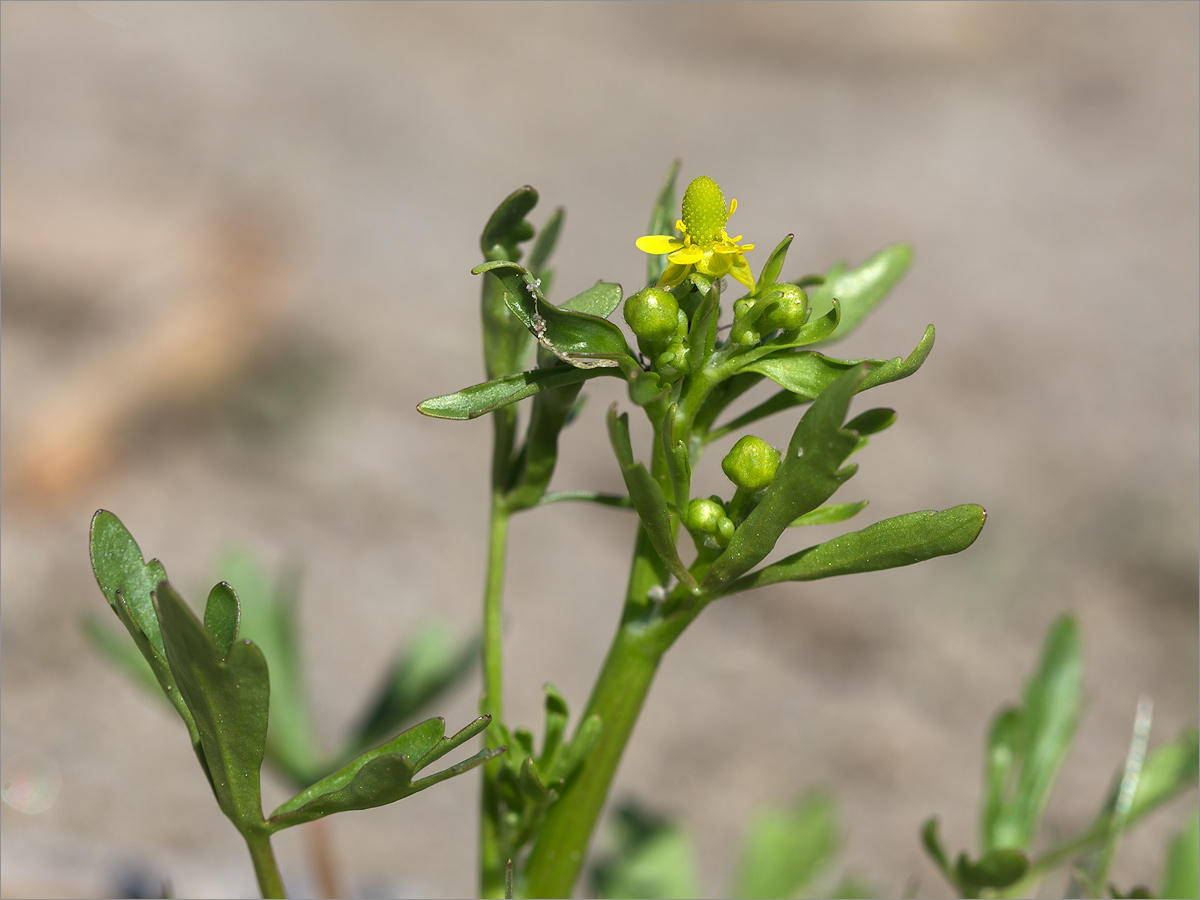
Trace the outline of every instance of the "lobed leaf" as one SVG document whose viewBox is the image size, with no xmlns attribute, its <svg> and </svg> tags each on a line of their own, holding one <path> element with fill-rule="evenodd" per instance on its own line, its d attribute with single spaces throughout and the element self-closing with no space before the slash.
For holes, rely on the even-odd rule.
<svg viewBox="0 0 1200 900">
<path fill-rule="evenodd" d="M 727 595 L 785 581 L 805 581 L 840 575 L 874 571 L 908 565 L 936 557 L 960 552 L 972 544 L 983 526 L 987 514 L 979 505 L 967 504 L 940 511 L 915 512 L 880 521 L 858 532 L 852 532 L 792 555 L 723 587 L 719 593 Z"/>
<path fill-rule="evenodd" d="M 268 826 L 275 831 L 344 811 L 367 809 L 389 804 L 470 769 L 503 752 L 503 748 L 496 750 L 483 750 L 460 763 L 434 775 L 413 781 L 415 774 L 486 728 L 490 721 L 490 716 L 481 716 L 451 737 L 446 737 L 444 718 L 433 718 L 411 728 L 384 744 L 360 756 L 336 772 L 310 786 L 276 809 L 268 820 Z"/>
<path fill-rule="evenodd" d="M 168 662 L 182 697 L 195 720 L 214 793 L 222 810 L 244 835 L 262 826 L 260 771 L 264 756 L 268 719 L 269 678 L 265 658 L 252 642 L 234 640 L 224 659 L 216 640 L 167 582 L 161 582 L 154 594 Z"/>
<path fill-rule="evenodd" d="M 610 439 L 631 499 L 651 543 L 665 566 L 682 583 L 692 590 L 696 588 L 695 580 L 678 555 L 671 513 L 661 487 L 641 463 L 634 460 L 630 439 L 627 413 L 617 416 L 615 403 L 608 412 L 608 428 Z"/>
<path fill-rule="evenodd" d="M 841 467 L 858 442 L 858 435 L 842 428 L 849 403 L 867 370 L 865 366 L 851 370 L 824 391 L 798 423 L 772 483 L 765 491 L 760 502 L 741 524 L 725 549 L 713 564 L 703 582 L 705 588 L 716 591 L 753 568 L 769 554 L 781 534 L 795 519 L 816 508 L 833 494 L 855 471 L 854 467 Z"/>
<path fill-rule="evenodd" d="M 823 283 L 815 285 L 809 291 L 809 299 L 814 317 L 822 315 L 829 310 L 835 297 L 842 305 L 841 322 L 827 340 L 839 340 L 851 333 L 884 298 L 906 273 L 912 262 L 912 248 L 905 244 L 896 244 L 886 248 L 858 267 L 848 270 L 842 265 L 836 266 L 826 273 Z"/>
</svg>

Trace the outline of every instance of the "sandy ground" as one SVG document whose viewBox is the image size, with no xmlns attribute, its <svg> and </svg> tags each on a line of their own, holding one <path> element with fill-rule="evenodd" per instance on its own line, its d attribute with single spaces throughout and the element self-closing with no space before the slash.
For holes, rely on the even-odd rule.
<svg viewBox="0 0 1200 900">
<path fill-rule="evenodd" d="M 1197 719 L 1198 373 L 1198 4 L 160 4 L 7 2 L 0 8 L 3 302 L 2 736 L 5 785 L 31 778 L 48 789 L 1 808 L 3 896 L 129 896 L 169 878 L 178 897 L 253 895 L 246 851 L 214 805 L 179 724 L 95 656 L 78 623 L 105 607 L 88 570 L 85 533 L 95 508 L 113 509 L 195 603 L 214 580 L 221 549 L 240 544 L 272 566 L 304 561 L 303 620 L 314 707 L 327 740 L 342 732 L 403 635 L 435 616 L 467 636 L 476 622 L 484 541 L 488 425 L 423 420 L 418 401 L 478 381 L 477 234 L 497 201 L 526 182 L 569 213 L 557 260 L 559 301 L 601 278 L 637 286 L 645 260 L 633 247 L 670 159 L 684 159 L 683 179 L 710 173 L 740 202 L 735 228 L 764 251 L 791 231 L 793 277 L 907 239 L 918 251 L 912 274 L 844 349 L 856 357 L 905 355 L 932 321 L 938 345 L 918 377 L 874 391 L 870 403 L 898 408 L 899 425 L 874 441 L 844 499 L 871 498 L 870 519 L 969 501 L 988 507 L 988 527 L 969 553 L 899 571 L 765 590 L 709 610 L 668 656 L 614 790 L 681 818 L 697 837 L 705 892 L 721 896 L 751 810 L 822 784 L 835 790 L 847 829 L 843 863 L 888 893 L 946 894 L 917 845 L 921 819 L 936 812 L 953 847 L 973 846 L 983 735 L 993 710 L 1016 697 L 1047 625 L 1065 609 L 1079 615 L 1087 647 L 1087 716 L 1047 815 L 1047 834 L 1063 835 L 1087 821 L 1124 756 L 1137 696 L 1154 697 L 1156 742 Z M 534 723 L 546 679 L 580 708 L 616 618 L 633 529 L 625 513 L 560 507 L 522 517 L 514 527 L 508 617 L 509 703 L 514 721 Z M 353 896 L 464 896 L 474 891 L 474 775 L 384 809 L 334 820 L 330 838 Z M 618 487 L 599 413 L 622 392 L 605 380 L 566 439 L 557 487 Z M 1164 811 L 1121 848 L 1117 883 L 1154 882 L 1165 836 L 1183 820 L 1186 804 Z M 296 894 L 312 891 L 303 836 L 283 834 L 278 849 Z M 475 681 L 438 703 L 452 726 L 474 716 Z M 782 443 L 793 424 L 783 419 L 761 433 Z M 701 474 L 718 486 L 715 454 Z"/>
</svg>

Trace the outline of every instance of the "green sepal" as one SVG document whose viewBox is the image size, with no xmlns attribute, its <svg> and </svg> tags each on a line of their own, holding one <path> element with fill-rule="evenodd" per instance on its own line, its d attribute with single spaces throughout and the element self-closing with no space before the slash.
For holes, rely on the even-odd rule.
<svg viewBox="0 0 1200 900">
<path fill-rule="evenodd" d="M 787 252 L 794 238 L 794 234 L 788 234 L 771 253 L 761 271 L 756 283 L 755 294 L 761 294 L 765 287 L 777 283 L 785 261 Z"/>
<path fill-rule="evenodd" d="M 869 501 L 865 500 L 851 503 L 833 504 L 824 505 L 801 516 L 792 521 L 789 527 L 836 524 L 854 517 L 866 507 Z"/>
<path fill-rule="evenodd" d="M 258 647 L 248 640 L 237 640 L 235 635 L 225 658 L 215 638 L 165 580 L 158 585 L 154 597 L 168 662 L 180 692 L 196 723 L 212 787 L 220 808 L 243 835 L 262 828 L 260 771 L 265 752 L 268 717 L 269 681 L 266 661 Z M 223 605 L 229 597 L 236 604 L 236 597 L 226 584 L 218 596 L 228 591 L 227 597 L 216 602 Z"/>
<path fill-rule="evenodd" d="M 814 318 L 823 315 L 831 306 L 834 298 L 840 301 L 842 308 L 840 324 L 827 340 L 833 341 L 842 339 L 856 329 L 866 317 L 904 276 L 912 262 L 912 248 L 905 244 L 896 244 L 886 248 L 858 267 L 848 270 L 841 264 L 826 272 L 823 283 L 817 284 L 808 290 L 810 307 Z"/>
<path fill-rule="evenodd" d="M 574 384 L 603 375 L 617 375 L 617 372 L 604 369 L 580 369 L 567 365 L 560 365 L 545 369 L 536 369 L 499 378 L 468 387 L 454 393 L 429 399 L 418 405 L 418 411 L 430 417 L 457 420 L 470 420 L 492 412 L 547 390 Z"/>
<path fill-rule="evenodd" d="M 524 268 L 514 263 L 502 260 L 483 264 L 472 269 L 473 274 L 489 273 L 499 279 L 503 286 L 504 301 L 508 308 L 524 325 L 541 345 L 569 364 L 580 368 L 617 367 L 624 361 L 637 366 L 619 327 L 603 318 L 556 307 L 544 298 L 534 277 Z"/>
<path fill-rule="evenodd" d="M 615 403 L 609 409 L 607 422 L 610 439 L 630 496 L 651 544 L 668 570 L 693 592 L 697 586 L 695 580 L 678 555 L 670 509 L 660 485 L 641 463 L 634 460 L 630 438 L 627 414 L 617 415 Z"/>
<path fill-rule="evenodd" d="M 89 543 L 91 563 L 96 580 L 110 606 L 130 635 L 162 691 L 184 722 L 196 755 L 211 783 L 211 778 L 195 720 L 180 692 L 167 660 L 157 614 L 153 603 L 153 591 L 167 578 L 165 567 L 156 559 L 145 562 L 137 542 L 117 517 L 107 510 L 99 510 L 94 515 L 90 526 Z"/>
<path fill-rule="evenodd" d="M 647 230 L 647 235 L 670 235 L 675 233 L 674 227 L 676 206 L 675 197 L 675 185 L 680 167 L 680 160 L 673 161 L 656 198 Z M 667 266 L 666 256 L 650 254 L 647 263 L 647 284 L 656 284 Z"/>
<path fill-rule="evenodd" d="M 784 581 L 805 581 L 841 575 L 895 568 L 962 551 L 973 543 L 985 523 L 986 511 L 977 505 L 967 504 L 940 511 L 920 511 L 883 520 L 859 531 L 845 534 L 792 555 L 723 587 L 719 593 L 728 595 Z"/>
<path fill-rule="evenodd" d="M 490 716 L 482 716 L 452 736 L 446 738 L 444 718 L 431 718 L 357 758 L 339 770 L 305 789 L 276 809 L 266 822 L 272 832 L 344 811 L 374 808 L 400 800 L 433 785 L 467 771 L 504 752 L 504 748 L 484 749 L 465 760 L 433 775 L 414 780 L 416 774 L 449 752 L 484 730 L 490 722 Z"/>
<path fill-rule="evenodd" d="M 822 393 L 798 423 L 773 481 L 758 504 L 739 527 L 723 552 L 708 571 L 702 586 L 715 592 L 751 569 L 767 556 L 784 530 L 798 517 L 819 507 L 854 473 L 855 467 L 841 467 L 858 442 L 858 435 L 842 427 L 850 401 L 867 372 L 866 365 L 848 371 Z"/>
</svg>

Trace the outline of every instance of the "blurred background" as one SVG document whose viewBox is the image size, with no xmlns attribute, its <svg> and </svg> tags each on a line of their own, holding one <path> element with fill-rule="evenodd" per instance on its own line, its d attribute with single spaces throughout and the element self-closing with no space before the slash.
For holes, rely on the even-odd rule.
<svg viewBox="0 0 1200 900">
<path fill-rule="evenodd" d="M 1154 744 L 1197 719 L 1198 383 L 1200 379 L 1197 4 L 237 3 L 6 2 L 0 10 L 3 526 L 2 533 L 3 896 L 132 896 L 169 878 L 176 896 L 254 895 L 246 849 L 216 807 L 173 711 L 151 703 L 92 650 L 80 621 L 108 612 L 87 565 L 87 522 L 98 507 L 114 510 L 195 605 L 222 575 L 216 562 L 230 546 L 248 549 L 271 571 L 302 563 L 301 616 L 318 728 L 330 742 L 355 718 L 399 642 L 435 617 L 464 639 L 478 626 L 490 426 L 422 419 L 417 402 L 479 381 L 478 235 L 495 204 L 524 183 L 541 192 L 535 222 L 566 206 L 555 300 L 605 279 L 640 288 L 646 258 L 633 247 L 672 158 L 684 160 L 680 184 L 707 173 L 740 201 L 733 231 L 758 244 L 753 269 L 785 233 L 796 233 L 784 274 L 793 278 L 904 240 L 916 247 L 915 268 L 874 317 L 836 352 L 852 357 L 906 355 L 934 322 L 938 345 L 917 377 L 872 391 L 868 404 L 895 406 L 900 422 L 873 442 L 839 500 L 871 499 L 859 525 L 912 510 L 981 502 L 989 524 L 969 552 L 908 569 L 767 589 L 710 608 L 667 657 L 613 791 L 681 819 L 697 837 L 706 892 L 721 896 L 751 810 L 823 785 L 834 789 L 846 827 L 843 863 L 886 894 L 947 892 L 918 847 L 920 821 L 936 813 L 951 847 L 974 847 L 984 733 L 997 706 L 1016 700 L 1052 618 L 1074 610 L 1086 641 L 1088 711 L 1047 815 L 1047 834 L 1065 836 L 1092 817 L 1125 755 L 1138 695 L 1155 699 Z M 554 682 L 578 712 L 615 626 L 634 529 L 628 513 L 563 505 L 520 517 L 513 529 L 507 620 L 510 718 L 540 728 L 541 683 Z M 330 841 L 351 896 L 466 896 L 475 891 L 476 777 L 472 774 L 390 807 L 330 820 Z M 566 436 L 556 488 L 619 489 L 601 412 L 624 393 L 609 379 L 588 383 L 589 405 Z M 1116 883 L 1153 882 L 1184 805 L 1158 813 L 1121 847 Z M 287 831 L 275 840 L 292 890 L 312 891 L 304 837 Z M 476 714 L 476 676 L 433 709 L 456 729 Z M 795 421 L 783 417 L 760 434 L 783 444 Z M 701 474 L 721 491 L 716 447 Z M 269 780 L 267 809 L 287 796 Z"/>
</svg>

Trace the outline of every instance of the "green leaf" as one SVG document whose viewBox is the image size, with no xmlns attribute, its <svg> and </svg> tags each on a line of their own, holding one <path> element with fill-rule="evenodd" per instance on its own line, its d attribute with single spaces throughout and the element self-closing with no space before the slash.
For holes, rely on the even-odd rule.
<svg viewBox="0 0 1200 900">
<path fill-rule="evenodd" d="M 676 219 L 675 184 L 680 167 L 679 159 L 673 161 L 656 199 L 648 226 L 647 235 L 674 235 L 674 223 Z M 647 263 L 647 284 L 655 284 L 668 264 L 664 255 L 649 255 Z"/>
<path fill-rule="evenodd" d="M 788 234 L 771 253 L 763 267 L 756 283 L 755 293 L 760 295 L 767 286 L 778 282 L 779 276 L 785 261 L 788 249 L 794 238 L 794 234 Z"/>
<path fill-rule="evenodd" d="M 471 757 L 432 776 L 413 780 L 415 774 L 486 728 L 491 717 L 482 716 L 451 737 L 445 737 L 445 724 L 442 718 L 432 718 L 406 731 L 384 744 L 360 756 L 338 771 L 310 786 L 276 809 L 269 818 L 268 825 L 274 831 L 311 821 L 337 812 L 374 808 L 400 800 L 448 778 L 466 771 L 503 752 L 503 748 L 496 750 L 483 750 Z"/>
<path fill-rule="evenodd" d="M 1163 880 L 1158 896 L 1165 898 L 1200 898 L 1200 811 L 1193 811 L 1186 825 L 1176 835 L 1171 842 L 1167 855 Z"/>
<path fill-rule="evenodd" d="M 153 593 L 166 576 L 165 569 L 156 558 L 145 563 L 137 542 L 114 514 L 100 509 L 93 516 L 90 531 L 90 555 L 94 575 L 109 604 L 132 638 L 138 650 L 146 661 L 164 694 L 185 723 L 195 753 L 207 776 L 211 779 L 196 723 L 180 692 L 166 658 L 158 617 L 154 606 Z"/>
<path fill-rule="evenodd" d="M 822 525 L 835 524 L 849 519 L 856 515 L 868 505 L 868 501 L 859 501 L 854 503 L 832 504 L 822 506 L 799 517 L 790 523 L 790 527 L 809 525 Z"/>
<path fill-rule="evenodd" d="M 240 609 L 237 595 L 229 584 L 222 582 L 212 588 L 207 600 L 204 616 L 204 625 L 213 637 L 222 660 L 229 658 L 233 643 L 237 636 L 240 619 Z"/>
<path fill-rule="evenodd" d="M 146 658 L 124 634 L 110 626 L 107 619 L 102 619 L 97 615 L 86 615 L 81 623 L 87 637 L 95 649 L 118 669 L 122 671 L 134 682 L 156 697 L 165 697 L 158 679 Z"/>
<path fill-rule="evenodd" d="M 162 581 L 154 594 L 168 662 L 181 694 L 196 722 L 214 793 L 222 810 L 244 835 L 258 830 L 262 824 L 260 770 L 264 755 L 268 720 L 269 679 L 265 659 L 255 644 L 245 640 L 233 642 L 226 659 L 222 657 L 214 638 L 168 583 Z"/>
<path fill-rule="evenodd" d="M 1029 860 L 1022 851 L 1009 848 L 1002 848 L 988 852 L 978 861 L 972 861 L 962 854 L 958 859 L 955 872 L 960 886 L 968 886 L 973 889 L 969 892 L 977 896 L 979 890 L 984 888 L 1001 890 L 1020 881 L 1029 869 Z"/>
<path fill-rule="evenodd" d="M 839 845 L 838 824 L 833 802 L 828 796 L 819 793 L 810 795 L 791 808 L 762 810 L 756 814 L 745 836 L 732 894 L 734 898 L 792 897 L 802 895 L 814 895 L 814 880 L 831 863 Z"/>
<path fill-rule="evenodd" d="M 491 379 L 512 375 L 527 367 L 527 361 L 533 338 L 524 325 L 507 307 L 502 286 L 486 278 L 481 286 L 482 335 L 486 376 Z M 517 245 L 533 236 L 533 226 L 524 219 L 537 202 L 538 194 L 532 187 L 525 186 L 507 197 L 492 215 L 481 236 L 481 249 L 485 260 L 492 261 L 500 260 L 519 261 L 521 253 Z"/>
<path fill-rule="evenodd" d="M 960 552 L 971 545 L 983 527 L 986 513 L 979 505 L 967 504 L 940 511 L 915 512 L 880 521 L 858 532 L 852 532 L 792 555 L 723 587 L 719 593 L 728 595 L 784 581 L 805 581 L 840 575 L 874 571 L 908 565 L 936 557 Z"/>
<path fill-rule="evenodd" d="M 632 501 L 650 541 L 665 567 L 690 589 L 695 590 L 696 582 L 680 558 L 676 546 L 671 513 L 660 485 L 641 463 L 634 460 L 630 439 L 627 414 L 617 415 L 615 403 L 608 412 L 608 428 L 611 442 Z"/>
<path fill-rule="evenodd" d="M 486 259 L 518 261 L 519 255 L 516 245 L 530 239 L 533 235 L 533 228 L 524 219 L 536 205 L 539 200 L 537 190 L 527 185 L 511 193 L 493 212 L 481 235 L 480 248 Z"/>
<path fill-rule="evenodd" d="M 582 313 L 600 318 L 607 319 L 621 303 L 623 294 L 621 286 L 615 283 L 600 281 L 590 288 L 565 301 L 559 308 L 564 310 Z"/>
<path fill-rule="evenodd" d="M 633 509 L 632 500 L 626 495 L 619 495 L 583 490 L 576 490 L 572 491 L 558 491 L 545 493 L 539 502 L 543 505 L 559 502 L 590 502 L 599 505 L 623 509 Z"/>
<path fill-rule="evenodd" d="M 876 434 L 890 427 L 896 422 L 897 416 L 894 410 L 887 408 L 875 408 L 863 412 L 846 423 L 845 427 L 849 430 L 855 431 L 861 436 Z"/>
<path fill-rule="evenodd" d="M 556 209 L 538 233 L 528 260 L 528 268 L 544 280 L 546 276 L 546 264 L 552 254 L 560 235 L 565 212 L 561 207 Z"/>
<path fill-rule="evenodd" d="M 1082 702 L 1082 681 L 1083 663 L 1078 626 L 1070 615 L 1057 619 L 1047 636 L 1039 670 L 1027 685 L 1020 717 L 1020 729 L 1016 738 L 1020 764 L 1014 791 L 986 837 L 985 849 L 1013 848 L 1028 849 L 1033 839 L 1058 772 L 1072 741 Z"/>
<path fill-rule="evenodd" d="M 744 367 L 745 371 L 757 372 L 771 379 L 788 391 L 805 400 L 813 399 L 846 372 L 865 363 L 871 367 L 870 372 L 858 387 L 859 391 L 905 378 L 916 372 L 927 358 L 934 344 L 935 332 L 932 324 L 926 330 L 921 340 L 907 358 L 897 357 L 890 360 L 874 359 L 846 360 L 834 359 L 813 351 L 792 352 L 765 357 Z"/>
<path fill-rule="evenodd" d="M 835 298 L 842 304 L 841 322 L 828 340 L 833 341 L 842 339 L 852 332 L 904 276 L 912 262 L 912 250 L 907 244 L 895 244 L 884 249 L 862 265 L 850 270 L 840 265 L 827 272 L 824 283 L 815 286 L 808 292 L 813 317 L 821 316 L 830 309 Z"/>
<path fill-rule="evenodd" d="M 625 364 L 639 369 L 619 327 L 603 318 L 558 308 L 548 302 L 541 293 L 536 280 L 527 270 L 511 262 L 495 261 L 478 266 L 471 271 L 475 274 L 489 273 L 500 280 L 504 289 L 504 300 L 508 308 L 525 326 L 543 346 L 565 362 L 580 368 L 615 367 Z"/>
<path fill-rule="evenodd" d="M 939 833 L 939 820 L 935 817 L 931 817 L 922 824 L 921 835 L 922 845 L 931 859 L 947 879 L 953 883 L 954 875 L 948 857 Z"/>
<path fill-rule="evenodd" d="M 461 681 L 470 671 L 478 656 L 479 638 L 459 643 L 455 643 L 448 625 L 441 621 L 432 621 L 419 628 L 396 654 L 366 713 L 355 730 L 351 745 L 354 755 L 375 744 L 404 724 L 411 721 L 436 698 Z"/>
<path fill-rule="evenodd" d="M 594 896 L 606 898 L 690 898 L 700 896 L 694 846 L 689 836 L 680 826 L 655 816 L 632 804 L 628 804 L 617 811 L 615 824 L 615 849 L 609 856 L 600 860 L 592 869 L 591 878 Z"/>
<path fill-rule="evenodd" d="M 429 399 L 418 405 L 418 411 L 430 417 L 459 420 L 473 419 L 547 390 L 574 384 L 603 375 L 614 375 L 618 373 L 601 369 L 579 369 L 566 364 L 546 369 L 536 369 L 499 378 L 472 386 L 451 394 Z"/>
<path fill-rule="evenodd" d="M 715 591 L 747 572 L 767 556 L 784 530 L 798 517 L 817 508 L 854 474 L 855 467 L 842 468 L 842 464 L 858 443 L 858 436 L 841 428 L 849 403 L 866 372 L 866 367 L 852 369 L 822 393 L 798 423 L 773 481 L 758 504 L 739 527 L 723 552 L 713 564 L 703 582 L 704 587 Z"/>
<path fill-rule="evenodd" d="M 993 720 L 988 736 L 985 763 L 985 794 L 982 806 L 981 832 L 983 849 L 993 849 L 992 838 L 1003 826 L 1009 795 L 1017 767 L 1023 721 L 1021 709 L 1008 707 L 999 711 Z"/>
</svg>

